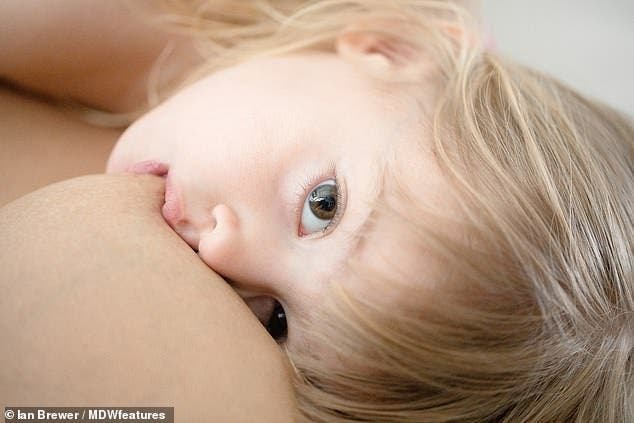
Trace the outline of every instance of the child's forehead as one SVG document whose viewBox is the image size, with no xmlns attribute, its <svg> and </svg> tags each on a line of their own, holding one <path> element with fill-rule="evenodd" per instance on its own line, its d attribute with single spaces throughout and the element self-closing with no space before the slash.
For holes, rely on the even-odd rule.
<svg viewBox="0 0 634 423">
<path fill-rule="evenodd" d="M 380 128 L 386 124 L 395 125 L 395 117 L 403 115 L 403 111 L 412 109 L 411 104 L 403 105 L 403 97 L 397 91 L 379 84 L 360 70 L 333 54 L 317 53 L 298 54 L 254 59 L 209 75 L 183 91 L 173 105 L 179 113 L 186 114 L 192 110 L 192 104 L 199 105 L 200 113 L 242 119 L 241 126 L 247 125 L 261 131 L 272 125 L 293 124 L 299 129 L 304 129 L 307 124 L 323 129 L 357 123 L 356 127 Z M 335 130 L 334 135 L 341 134 L 341 130 Z M 228 124 L 234 122 L 224 119 Z"/>
<path fill-rule="evenodd" d="M 362 72 L 334 54 L 311 52 L 297 52 L 292 54 L 256 58 L 243 62 L 219 72 L 214 75 L 221 78 L 230 86 L 250 88 L 255 85 L 269 88 L 271 92 L 289 94 L 295 92 L 304 93 L 313 91 L 318 94 L 329 87 L 335 87 L 339 84 L 347 84 L 349 88 L 344 92 L 339 92 L 340 95 L 346 94 L 351 95 L 360 91 L 364 85 L 370 86 L 370 79 Z"/>
</svg>

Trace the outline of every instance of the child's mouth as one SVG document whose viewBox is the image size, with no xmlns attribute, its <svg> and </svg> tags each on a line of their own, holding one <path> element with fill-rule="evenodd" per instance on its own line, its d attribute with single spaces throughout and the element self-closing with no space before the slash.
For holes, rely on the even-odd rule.
<svg viewBox="0 0 634 423">
<path fill-rule="evenodd" d="M 145 161 L 139 162 L 128 167 L 127 172 L 129 173 L 142 175 L 147 174 L 153 175 L 161 177 L 165 177 L 169 170 L 169 165 L 164 163 L 153 160 L 149 160 Z"/>
<path fill-rule="evenodd" d="M 166 222 L 176 231 L 177 225 L 183 218 L 183 208 L 181 196 L 175 186 L 172 179 L 169 174 L 169 165 L 165 163 L 154 160 L 145 160 L 134 164 L 128 167 L 126 171 L 133 174 L 140 175 L 152 175 L 161 177 L 165 179 L 165 197 L 164 204 L 161 211 Z"/>
<path fill-rule="evenodd" d="M 166 222 L 175 230 L 177 229 L 177 224 L 183 220 L 184 215 L 182 198 L 178 190 L 169 174 L 167 174 L 165 188 L 165 200 L 162 209 L 162 214 Z M 186 240 L 193 248 L 197 247 L 197 243 L 193 246 L 186 238 Z"/>
</svg>

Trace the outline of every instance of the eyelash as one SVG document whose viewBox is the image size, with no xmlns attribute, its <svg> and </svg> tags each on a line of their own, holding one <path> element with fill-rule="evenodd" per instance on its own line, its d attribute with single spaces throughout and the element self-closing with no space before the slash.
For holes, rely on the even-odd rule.
<svg viewBox="0 0 634 423">
<path fill-rule="evenodd" d="M 303 236 L 304 237 L 309 237 L 312 235 L 324 234 L 328 232 L 338 224 L 342 217 L 345 210 L 345 197 L 342 192 L 340 181 L 337 175 L 335 163 L 330 163 L 327 167 L 315 176 L 308 178 L 301 183 L 296 194 L 295 208 L 296 226 L 299 234 L 300 229 L 302 209 L 307 197 L 314 188 L 324 181 L 330 179 L 334 179 L 337 189 L 337 193 L 336 197 L 337 203 L 337 209 L 333 218 L 326 228 L 317 233 Z"/>
</svg>

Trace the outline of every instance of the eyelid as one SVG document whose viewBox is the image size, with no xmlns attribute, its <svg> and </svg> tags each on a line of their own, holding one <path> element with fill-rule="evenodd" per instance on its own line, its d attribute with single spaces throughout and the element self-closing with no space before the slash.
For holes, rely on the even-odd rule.
<svg viewBox="0 0 634 423">
<path fill-rule="evenodd" d="M 309 239 L 322 237 L 332 232 L 338 225 L 342 218 L 346 208 L 347 193 L 345 183 L 337 174 L 336 170 L 336 166 L 333 161 L 323 170 L 301 183 L 297 195 L 295 213 L 295 224 L 298 236 Z M 301 235 L 301 222 L 302 208 L 308 196 L 313 189 L 321 183 L 330 179 L 334 179 L 337 189 L 337 207 L 334 217 L 324 230 L 316 232 L 312 234 L 305 235 Z"/>
</svg>

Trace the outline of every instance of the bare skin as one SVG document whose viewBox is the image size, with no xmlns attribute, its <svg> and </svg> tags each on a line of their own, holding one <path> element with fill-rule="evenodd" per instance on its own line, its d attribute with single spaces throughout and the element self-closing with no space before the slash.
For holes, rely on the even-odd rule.
<svg viewBox="0 0 634 423">
<path fill-rule="evenodd" d="M 128 112 L 146 106 L 148 82 L 160 86 L 169 85 L 184 71 L 201 60 L 190 40 L 179 35 L 171 34 L 151 22 L 162 11 L 154 0 L 113 0 L 104 2 L 99 0 L 52 0 L 43 5 L 39 0 L 8 0 L 0 2 L 0 77 L 13 84 L 57 99 L 69 99 L 96 108 L 113 112 Z M 159 59 L 161 67 L 160 74 L 152 74 L 152 69 Z"/>
<path fill-rule="evenodd" d="M 48 184 L 81 175 L 99 173 L 103 172 L 106 160 L 110 151 L 120 134 L 120 130 L 93 127 L 71 115 L 37 98 L 4 86 L 0 85 L 0 180 L 3 181 L 0 191 L 0 206 Z"/>
<path fill-rule="evenodd" d="M 220 421 L 252 421 L 255 414 L 260 421 L 291 421 L 293 405 L 287 370 L 280 351 L 242 301 L 224 281 L 208 268 L 164 222 L 159 212 L 164 188 L 162 179 L 148 176 L 101 176 L 82 177 L 53 185 L 26 196 L 0 209 L 0 335 L 0 391 L 1 405 L 151 405 L 174 406 L 177 421 L 199 422 Z"/>
</svg>

